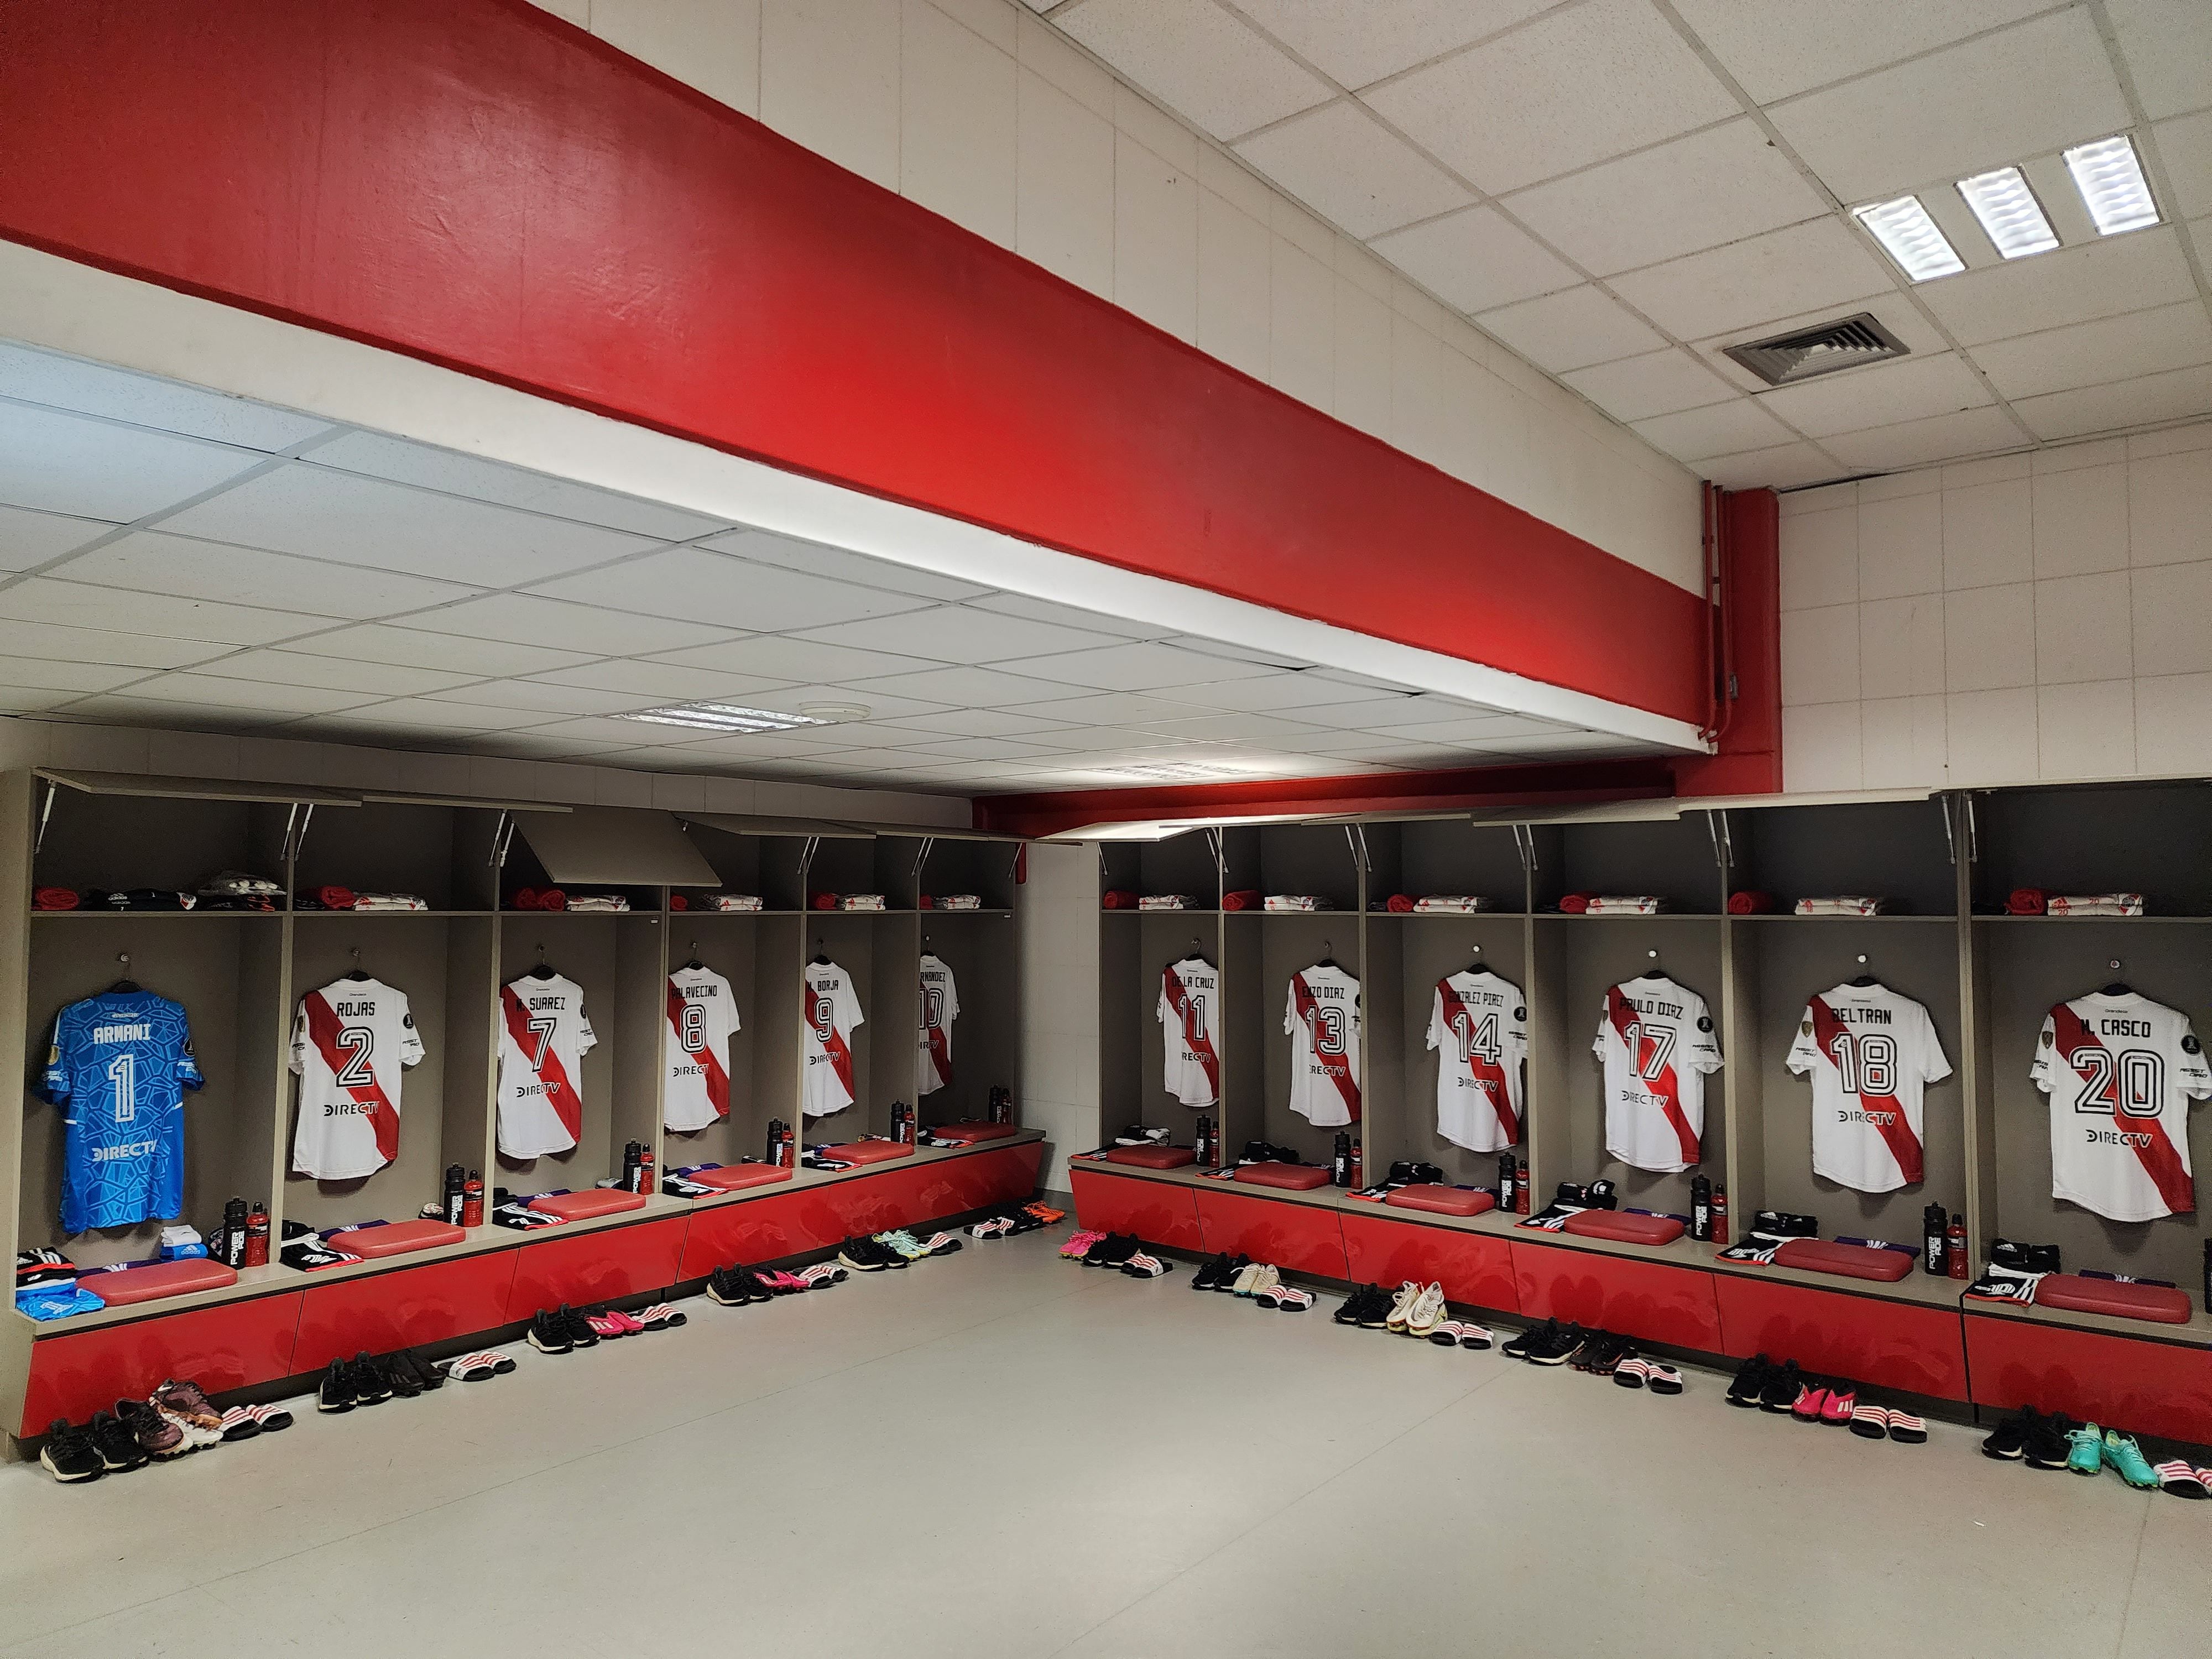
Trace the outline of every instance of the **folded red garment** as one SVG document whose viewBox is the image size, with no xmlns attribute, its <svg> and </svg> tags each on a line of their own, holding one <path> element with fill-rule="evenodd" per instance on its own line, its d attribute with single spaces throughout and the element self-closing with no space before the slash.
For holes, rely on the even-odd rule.
<svg viewBox="0 0 2212 1659">
<path fill-rule="evenodd" d="M 34 908 L 43 911 L 67 911 L 77 908 L 81 902 L 80 895 L 76 890 L 64 887 L 45 886 L 35 889 L 33 896 Z"/>
<path fill-rule="evenodd" d="M 1727 909 L 1729 914 L 1739 915 L 1764 915 L 1772 913 L 1777 906 L 1772 895 L 1762 891 L 1740 890 L 1730 894 L 1727 902 Z"/>
<path fill-rule="evenodd" d="M 2008 913 L 2016 915 L 2041 915 L 2046 912 L 2048 896 L 2045 890 L 2024 887 L 2014 890 L 2008 896 L 2006 907 Z"/>
<path fill-rule="evenodd" d="M 1258 890 L 1243 890 L 1224 895 L 1222 907 L 1224 911 L 1240 911 L 1260 908 L 1261 902 L 1261 895 Z"/>
<path fill-rule="evenodd" d="M 333 884 L 319 886 L 313 890 L 315 896 L 326 910 L 346 910 L 354 908 L 357 897 L 353 890 L 346 887 Z"/>
<path fill-rule="evenodd" d="M 838 906 L 839 896 L 832 892 L 821 891 L 812 894 L 810 899 L 810 908 L 816 910 L 835 910 Z"/>
<path fill-rule="evenodd" d="M 918 908 L 926 910 L 934 908 L 934 896 L 928 894 L 923 894 L 918 896 Z"/>
<path fill-rule="evenodd" d="M 1109 890 L 1102 895 L 1102 908 L 1112 910 L 1137 908 L 1139 896 L 1133 891 L 1120 890 Z"/>
<path fill-rule="evenodd" d="M 1577 915 L 1587 913 L 1591 895 L 1584 893 L 1574 893 L 1563 896 L 1558 902 L 1558 908 L 1561 914 Z"/>
<path fill-rule="evenodd" d="M 564 890 L 556 887 L 550 887 L 538 892 L 537 908 L 550 912 L 563 912 L 568 907 L 568 897 Z"/>
<path fill-rule="evenodd" d="M 539 907 L 538 890 L 526 887 L 516 890 L 509 900 L 510 908 L 516 910 L 537 910 Z"/>
<path fill-rule="evenodd" d="M 1394 894 L 1387 900 L 1386 909 L 1391 913 L 1402 914 L 1413 914 L 1415 909 L 1415 901 L 1412 896 L 1405 894 Z"/>
<path fill-rule="evenodd" d="M 679 893 L 672 893 L 668 896 L 667 906 L 672 912 L 689 911 L 690 901 L 685 895 Z"/>
</svg>

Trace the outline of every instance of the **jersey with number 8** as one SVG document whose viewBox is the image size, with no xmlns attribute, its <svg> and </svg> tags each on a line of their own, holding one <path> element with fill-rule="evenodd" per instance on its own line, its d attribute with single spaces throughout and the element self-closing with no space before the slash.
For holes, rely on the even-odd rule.
<svg viewBox="0 0 2212 1659">
<path fill-rule="evenodd" d="M 2195 1210 L 2187 1120 L 2188 1101 L 2212 1097 L 2212 1073 L 2186 1015 L 2131 992 L 2117 997 L 2097 993 L 2053 1006 L 2045 1018 L 2030 1077 L 2050 1100 L 2054 1195 L 2116 1221 L 2140 1222 Z"/>
<path fill-rule="evenodd" d="M 684 1133 L 696 1132 L 727 1117 L 730 1110 L 729 1042 L 742 1025 L 729 981 L 712 969 L 701 966 L 678 968 L 670 973 L 666 1000 L 665 1058 L 667 1069 L 664 1091 L 664 1122 L 670 1130 Z"/>
</svg>

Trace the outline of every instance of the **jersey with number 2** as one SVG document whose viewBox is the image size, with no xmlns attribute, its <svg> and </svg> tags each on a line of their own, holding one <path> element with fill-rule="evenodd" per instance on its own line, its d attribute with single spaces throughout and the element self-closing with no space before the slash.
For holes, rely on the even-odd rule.
<svg viewBox="0 0 2212 1659">
<path fill-rule="evenodd" d="M 60 1215 L 65 1234 L 174 1217 L 183 1210 L 183 1090 L 201 1088 L 203 1079 L 192 1052 L 185 1011 L 179 1004 L 148 992 L 112 992 L 70 1005 L 58 1016 L 40 1092 L 63 1110 L 65 1137 Z"/>
</svg>

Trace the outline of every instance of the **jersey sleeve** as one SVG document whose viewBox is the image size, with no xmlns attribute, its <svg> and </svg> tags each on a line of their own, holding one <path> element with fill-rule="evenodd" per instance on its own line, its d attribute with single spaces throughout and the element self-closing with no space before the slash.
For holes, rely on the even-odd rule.
<svg viewBox="0 0 2212 1659">
<path fill-rule="evenodd" d="M 865 1024 L 865 1016 L 848 976 L 842 978 L 835 999 L 837 1023 L 848 1031 Z"/>
<path fill-rule="evenodd" d="M 2201 1042 L 2195 1036 L 2190 1023 L 2185 1018 L 2182 1022 L 2179 1039 L 2180 1062 L 2177 1069 L 2177 1080 L 2183 1094 L 2190 1099 L 2212 1098 L 2212 1068 L 2209 1068 Z"/>
<path fill-rule="evenodd" d="M 204 1079 L 198 1065 L 187 1024 L 179 1008 L 178 1024 L 179 1049 L 175 1063 L 176 1081 L 185 1089 L 198 1091 L 204 1085 Z"/>
<path fill-rule="evenodd" d="M 942 995 L 942 1017 L 945 1024 L 949 1025 L 957 1019 L 960 1012 L 960 1006 L 956 981 L 949 972 L 946 976 Z"/>
<path fill-rule="evenodd" d="M 295 1075 L 304 1076 L 305 1064 L 309 1042 L 307 1014 L 304 997 L 296 1008 L 289 1054 L 289 1070 Z"/>
<path fill-rule="evenodd" d="M 1808 1074 L 1819 1061 L 1820 1054 L 1815 1036 L 1815 1024 L 1812 1008 L 1809 1003 L 1802 1012 L 1796 1034 L 1785 1059 L 1785 1067 L 1791 1073 L 1801 1076 Z"/>
<path fill-rule="evenodd" d="M 400 1030 L 400 1060 L 403 1067 L 412 1067 L 424 1059 L 426 1051 L 411 1014 L 411 1006 L 404 996 L 400 998 L 398 1012 Z"/>
<path fill-rule="evenodd" d="M 1699 999 L 1684 1034 L 1687 1041 L 1690 1062 L 1699 1073 L 1710 1073 L 1722 1068 L 1724 1063 L 1717 1036 L 1716 1026 L 1707 1006 Z"/>
<path fill-rule="evenodd" d="M 1293 975 L 1287 987 L 1283 1031 L 1285 1036 L 1294 1035 L 1297 1025 L 1297 975 Z"/>
<path fill-rule="evenodd" d="M 1425 1048 L 1431 1051 L 1437 1050 L 1442 1047 L 1446 1033 L 1443 997 L 1440 990 L 1432 990 L 1431 1010 L 1425 1034 Z"/>
<path fill-rule="evenodd" d="M 1525 1060 L 1528 1048 L 1528 1036 L 1525 1002 L 1516 1002 L 1511 1016 L 1505 1023 L 1504 1035 L 1507 1054 L 1516 1060 Z"/>
<path fill-rule="evenodd" d="M 1599 1020 L 1591 1047 L 1591 1053 L 1602 1061 L 1607 1055 L 1606 1039 L 1611 1025 L 1610 1008 L 1608 1005 L 1601 1003 Z"/>
<path fill-rule="evenodd" d="M 1936 1083 L 1952 1076 L 1953 1068 L 1943 1048 L 1930 1013 L 1923 1007 L 1921 1012 L 1923 1052 L 1922 1079 L 1923 1083 Z"/>
<path fill-rule="evenodd" d="M 64 1033 L 58 1016 L 51 1033 L 47 1055 L 41 1079 L 40 1092 L 49 1103 L 58 1105 L 66 1103 L 70 1094 L 70 1075 L 64 1053 Z"/>
<path fill-rule="evenodd" d="M 1164 975 L 1161 988 L 1156 1006 L 1156 1018 L 1164 1027 L 1172 1023 L 1174 1018 L 1173 1006 L 1168 993 L 1166 975 Z"/>
<path fill-rule="evenodd" d="M 577 1011 L 577 1036 L 575 1051 L 579 1058 L 596 1046 L 599 1041 L 587 1015 L 579 1004 Z"/>
<path fill-rule="evenodd" d="M 2031 1079 L 2042 1093 L 2051 1094 L 2058 1083 L 2055 1043 L 2055 1018 L 2047 1012 L 2040 1030 L 2035 1057 L 2029 1074 Z"/>
</svg>

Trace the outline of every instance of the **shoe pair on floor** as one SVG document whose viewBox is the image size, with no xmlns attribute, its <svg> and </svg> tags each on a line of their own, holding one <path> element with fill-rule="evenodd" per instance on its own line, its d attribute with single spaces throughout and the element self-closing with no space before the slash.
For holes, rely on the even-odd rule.
<svg viewBox="0 0 2212 1659">
<path fill-rule="evenodd" d="M 1887 1439 L 1900 1443 L 1923 1443 L 1929 1438 L 1924 1420 L 1909 1412 L 1860 1401 L 1855 1384 L 1806 1374 L 1794 1359 L 1777 1364 L 1763 1352 L 1743 1362 L 1725 1395 L 1730 1406 L 1790 1416 L 1798 1422 L 1832 1426 L 1848 1425 L 1853 1434 L 1866 1439 Z"/>
<path fill-rule="evenodd" d="M 1983 1442 L 1984 1455 L 2007 1461 L 2020 1460 L 2042 1469 L 2062 1468 L 2092 1478 L 2106 1468 L 2114 1469 L 2129 1486 L 2143 1490 L 2157 1487 L 2185 1498 L 2202 1499 L 2212 1492 L 2212 1469 L 2197 1469 L 2180 1458 L 2153 1467 L 2133 1437 L 2057 1414 L 2045 1415 L 2025 1407 Z"/>
<path fill-rule="evenodd" d="M 531 1346 L 546 1354 L 559 1354 L 647 1331 L 672 1328 L 687 1322 L 686 1316 L 668 1304 L 659 1303 L 635 1316 L 612 1308 L 590 1316 L 565 1304 L 535 1315 L 526 1335 Z"/>
<path fill-rule="evenodd" d="M 971 1236 L 979 1239 L 1001 1238 L 1038 1230 L 1065 1218 L 1065 1212 L 1040 1203 L 1034 1203 L 1019 1208 L 1000 1212 L 971 1226 L 969 1231 Z"/>
<path fill-rule="evenodd" d="M 291 1415 L 279 1406 L 233 1407 L 231 1413 L 217 1413 L 198 1386 L 187 1380 L 168 1379 L 144 1400 L 118 1400 L 112 1412 L 98 1413 L 82 1427 L 58 1419 L 51 1425 L 39 1458 L 41 1464 L 58 1481 L 71 1484 L 92 1481 L 106 1474 L 131 1472 L 149 1463 L 261 1431 L 289 1426 Z M 252 1428 L 233 1434 L 225 1431 L 233 1417 L 252 1423 Z"/>
<path fill-rule="evenodd" d="M 1075 1232 L 1060 1248 L 1060 1255 L 1084 1265 L 1119 1270 L 1127 1276 L 1147 1279 L 1163 1277 L 1169 1270 L 1166 1261 L 1144 1249 L 1142 1242 L 1136 1235 L 1111 1234 L 1086 1230 Z"/>
<path fill-rule="evenodd" d="M 849 1276 L 845 1268 L 832 1262 L 817 1263 L 797 1273 L 754 1268 L 734 1263 L 715 1270 L 708 1276 L 707 1295 L 721 1306 L 742 1306 L 843 1282 Z"/>
<path fill-rule="evenodd" d="M 318 1412 L 334 1414 L 384 1402 L 396 1395 L 410 1399 L 442 1385 L 442 1376 L 404 1350 L 380 1358 L 362 1351 L 352 1360 L 332 1359 L 317 1391 Z"/>
<path fill-rule="evenodd" d="M 1526 1330 L 1504 1344 L 1501 1351 L 1506 1357 L 1543 1366 L 1556 1366 L 1572 1363 L 1577 1370 L 1610 1377 L 1618 1386 L 1671 1395 L 1683 1393 L 1685 1384 L 1677 1368 L 1639 1356 L 1631 1339 L 1601 1330 L 1591 1331 L 1572 1322 L 1563 1322 L 1554 1318 Z"/>
</svg>

